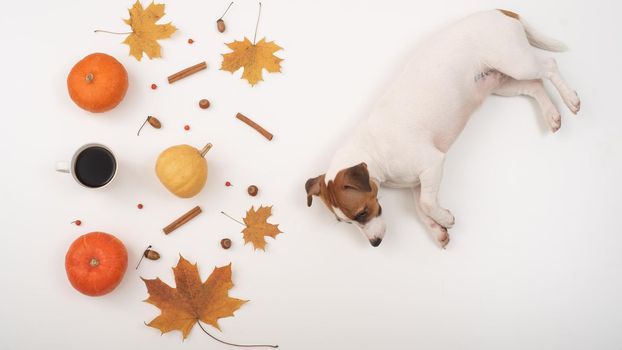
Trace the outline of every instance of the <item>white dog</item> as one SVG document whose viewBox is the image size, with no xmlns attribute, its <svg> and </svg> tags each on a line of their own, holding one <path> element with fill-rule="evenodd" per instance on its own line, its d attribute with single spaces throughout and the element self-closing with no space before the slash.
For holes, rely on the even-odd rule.
<svg viewBox="0 0 622 350">
<path fill-rule="evenodd" d="M 537 57 L 532 46 L 551 51 L 564 51 L 563 44 L 539 34 L 529 27 L 518 14 L 504 10 L 492 10 L 474 14 L 438 32 L 420 45 L 402 73 L 373 109 L 368 119 L 359 126 L 350 139 L 334 156 L 327 172 L 306 182 L 307 204 L 311 205 L 313 196 L 318 196 L 340 221 L 355 223 L 369 240 L 372 246 L 378 246 L 385 234 L 385 225 L 377 198 L 378 185 L 413 189 L 418 214 L 427 228 L 434 234 L 442 248 L 450 241 L 447 231 L 454 223 L 454 218 L 450 211 L 441 207 L 437 199 L 443 168 L 445 154 L 463 129 L 470 116 L 489 94 L 507 96 L 526 95 L 535 99 L 542 111 L 545 121 L 554 133 L 561 125 L 560 115 L 544 89 L 542 79 L 550 79 L 569 109 L 576 114 L 581 106 L 576 93 L 561 77 L 554 59 Z"/>
</svg>

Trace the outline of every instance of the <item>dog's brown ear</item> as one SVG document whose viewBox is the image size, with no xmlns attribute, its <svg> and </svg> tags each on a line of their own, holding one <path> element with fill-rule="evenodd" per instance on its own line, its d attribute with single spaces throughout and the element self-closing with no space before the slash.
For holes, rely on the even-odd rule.
<svg viewBox="0 0 622 350">
<path fill-rule="evenodd" d="M 364 192 L 371 192 L 372 190 L 370 183 L 369 172 L 368 172 L 366 163 L 361 163 L 357 165 L 346 169 L 345 168 L 344 173 L 343 184 L 344 188 L 349 188 Z"/>
<path fill-rule="evenodd" d="M 308 207 L 310 207 L 312 203 L 312 196 L 318 196 L 320 195 L 321 187 L 321 181 L 324 181 L 324 173 L 323 175 L 317 176 L 318 177 L 308 179 L 305 184 L 305 188 L 307 193 L 307 203 Z"/>
</svg>

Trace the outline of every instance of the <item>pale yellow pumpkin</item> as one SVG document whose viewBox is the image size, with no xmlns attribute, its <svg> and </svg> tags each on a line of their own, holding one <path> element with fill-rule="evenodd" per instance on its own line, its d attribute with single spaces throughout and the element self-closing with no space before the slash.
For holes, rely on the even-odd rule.
<svg viewBox="0 0 622 350">
<path fill-rule="evenodd" d="M 158 157 L 155 168 L 157 176 L 163 185 L 171 192 L 177 196 L 183 198 L 189 198 L 198 194 L 203 188 L 207 180 L 208 170 L 208 165 L 204 156 L 212 146 L 209 142 L 202 150 L 196 148 L 188 145 L 178 145 L 170 147 L 163 151 Z"/>
</svg>

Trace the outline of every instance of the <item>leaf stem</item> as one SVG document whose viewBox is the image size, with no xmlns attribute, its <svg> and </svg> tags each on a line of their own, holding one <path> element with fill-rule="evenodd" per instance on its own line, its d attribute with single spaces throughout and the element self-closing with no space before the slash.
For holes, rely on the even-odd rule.
<svg viewBox="0 0 622 350">
<path fill-rule="evenodd" d="M 230 8 L 233 4 L 233 2 L 231 2 L 225 11 L 219 19 L 222 19 L 226 14 Z"/>
<path fill-rule="evenodd" d="M 221 211 L 221 215 L 222 214 L 226 216 L 232 220 L 244 226 L 245 226 L 247 225 L 238 220 L 232 217 L 223 211 Z"/>
<path fill-rule="evenodd" d="M 115 32 L 104 30 L 94 30 L 95 33 L 102 32 L 104 33 L 115 34 L 123 35 L 127 34 L 131 34 L 134 32 Z"/>
<path fill-rule="evenodd" d="M 263 3 L 259 2 L 259 7 L 258 14 L 255 31 L 253 41 L 253 45 L 255 45 L 256 41 L 256 37 L 259 23 L 261 14 L 262 4 Z"/>
<path fill-rule="evenodd" d="M 278 345 L 257 344 L 236 344 L 227 342 L 219 339 L 214 336 L 208 332 L 207 331 L 202 325 L 200 321 L 200 320 L 197 319 L 197 323 L 202 330 L 209 336 L 213 339 L 221 343 L 232 346 L 239 347 L 261 347 L 278 348 Z"/>
</svg>

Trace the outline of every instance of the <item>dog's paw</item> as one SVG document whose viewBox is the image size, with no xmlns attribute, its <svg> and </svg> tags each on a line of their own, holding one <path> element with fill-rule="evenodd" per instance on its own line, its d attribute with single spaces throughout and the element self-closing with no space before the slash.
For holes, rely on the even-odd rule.
<svg viewBox="0 0 622 350">
<path fill-rule="evenodd" d="M 437 241 L 441 247 L 441 248 L 445 249 L 450 240 L 450 237 L 448 233 L 447 228 L 443 227 L 440 227 L 440 231 L 438 235 L 437 236 Z"/>
<path fill-rule="evenodd" d="M 428 216 L 436 223 L 441 226 L 448 228 L 450 228 L 454 225 L 455 219 L 450 211 L 441 207 L 436 204 L 435 205 L 431 205 L 427 203 L 422 202 L 421 205 L 422 212 Z"/>
<path fill-rule="evenodd" d="M 434 236 L 440 247 L 444 249 L 448 243 L 449 243 L 450 239 L 447 228 L 442 226 L 431 219 L 428 220 L 430 221 L 426 221 L 426 225 L 428 226 L 429 230 Z"/>
<path fill-rule="evenodd" d="M 551 108 L 551 109 L 544 112 L 545 121 L 546 121 L 549 126 L 550 130 L 554 133 L 558 131 L 560 129 L 561 125 L 561 116 L 559 112 L 556 108 Z"/>
<path fill-rule="evenodd" d="M 455 218 L 449 210 L 441 208 L 440 212 L 441 214 L 438 221 L 437 220 L 438 224 L 447 229 L 452 227 L 455 223 Z"/>
<path fill-rule="evenodd" d="M 576 91 L 567 91 L 569 92 L 564 92 L 562 95 L 563 100 L 566 105 L 573 114 L 577 114 L 580 109 L 581 105 L 579 97 Z"/>
</svg>

